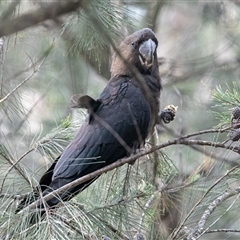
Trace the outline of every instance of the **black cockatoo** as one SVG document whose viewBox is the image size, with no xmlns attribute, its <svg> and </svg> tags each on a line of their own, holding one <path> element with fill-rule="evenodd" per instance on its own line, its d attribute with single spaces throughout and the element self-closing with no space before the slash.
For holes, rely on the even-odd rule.
<svg viewBox="0 0 240 240">
<path fill-rule="evenodd" d="M 113 54 L 111 69 L 111 78 L 99 98 L 95 100 L 87 96 L 74 97 L 72 100 L 72 107 L 86 107 L 89 111 L 85 121 L 80 128 L 73 139 L 60 156 L 43 176 L 40 181 L 38 189 L 45 195 L 77 179 L 114 162 L 121 158 L 128 156 L 143 144 L 157 122 L 159 107 L 159 101 L 161 86 L 161 81 L 158 69 L 157 49 L 158 45 L 158 41 L 153 31 L 148 28 L 144 28 L 130 35 L 119 45 L 118 50 L 121 54 Z M 48 206 L 52 207 L 62 200 L 67 201 L 91 184 L 96 179 L 92 179 L 66 191 L 47 201 Z M 139 80 L 131 70 L 132 65 L 138 71 L 144 83 Z M 19 209 L 27 205 L 22 202 Z"/>
</svg>

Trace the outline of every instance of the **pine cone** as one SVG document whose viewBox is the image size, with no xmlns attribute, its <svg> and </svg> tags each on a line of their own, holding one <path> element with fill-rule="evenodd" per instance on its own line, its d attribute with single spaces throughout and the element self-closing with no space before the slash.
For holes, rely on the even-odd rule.
<svg viewBox="0 0 240 240">
<path fill-rule="evenodd" d="M 231 131 L 230 134 L 230 139 L 233 141 L 238 141 L 240 138 L 240 129 L 235 129 Z"/>
<path fill-rule="evenodd" d="M 231 116 L 232 114 L 232 119 L 240 119 L 240 107 L 235 107 L 232 111 Z"/>
<path fill-rule="evenodd" d="M 233 127 L 233 128 L 237 129 L 240 128 L 240 107 L 236 107 L 232 110 L 231 117 L 231 123 Z"/>
<path fill-rule="evenodd" d="M 165 124 L 169 123 L 174 120 L 177 110 L 177 107 L 173 105 L 169 105 L 165 107 L 164 110 L 162 110 L 159 116 L 159 120 L 160 118 Z"/>
</svg>

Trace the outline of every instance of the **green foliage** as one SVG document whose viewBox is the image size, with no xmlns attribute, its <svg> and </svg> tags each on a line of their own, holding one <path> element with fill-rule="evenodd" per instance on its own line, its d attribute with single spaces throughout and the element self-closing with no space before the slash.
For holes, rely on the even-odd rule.
<svg viewBox="0 0 240 240">
<path fill-rule="evenodd" d="M 30 218 L 36 214 L 37 209 L 26 209 L 15 215 L 16 204 L 23 196 L 37 187 L 42 169 L 46 170 L 49 164 L 59 156 L 73 136 L 86 114 L 80 110 L 74 110 L 72 117 L 67 103 L 71 95 L 80 90 L 85 93 L 98 93 L 105 85 L 105 81 L 99 89 L 100 77 L 89 66 L 97 68 L 89 59 L 98 61 L 100 65 L 110 59 L 109 43 L 105 39 L 106 34 L 118 44 L 128 30 L 136 27 L 152 27 L 145 18 L 151 19 L 159 41 L 160 72 L 163 80 L 163 90 L 161 100 L 162 107 L 171 103 L 180 107 L 176 119 L 165 128 L 159 127 L 159 142 L 179 137 L 179 144 L 183 135 L 209 128 L 216 124 L 207 113 L 212 103 L 210 91 L 216 104 L 213 108 L 219 124 L 230 124 L 231 108 L 240 106 L 239 89 L 239 17 L 237 3 L 226 1 L 219 3 L 202 3 L 151 1 L 122 1 L 92 0 L 87 9 L 82 9 L 70 15 L 60 17 L 55 21 L 48 21 L 5 38 L 4 49 L 5 59 L 0 59 L 1 80 L 1 98 L 5 96 L 20 84 L 19 89 L 6 100 L 0 103 L 1 116 L 0 171 L 0 239 L 100 239 L 104 234 L 112 239 L 133 239 L 136 233 L 142 233 L 147 240 L 165 239 L 182 224 L 187 239 L 188 231 L 194 230 L 207 207 L 226 191 L 239 185 L 240 173 L 238 169 L 227 175 L 229 169 L 239 161 L 239 155 L 230 150 L 239 146 L 239 142 L 227 142 L 222 149 L 215 147 L 215 143 L 226 139 L 225 133 L 208 134 L 208 136 L 195 134 L 190 139 L 197 144 L 186 146 L 178 144 L 157 151 L 136 161 L 134 165 L 127 165 L 102 175 L 88 188 L 70 201 L 60 204 L 58 208 L 48 211 L 45 217 L 33 225 L 29 224 Z M 239 194 L 216 208 L 209 218 L 204 230 L 223 228 L 239 229 Z M 15 2 L 0 1 L 2 14 L 11 5 L 14 12 L 11 18 L 31 9 L 48 5 L 35 1 L 23 1 Z M 228 233 L 206 234 L 202 239 L 238 239 L 238 235 Z M 38 99 L 24 101 L 24 97 L 32 93 L 40 94 Z M 34 72 L 47 55 L 49 55 L 39 71 Z M 45 47 L 51 45 L 54 37 L 54 43 L 48 52 Z M 180 233 L 173 240 L 183 239 Z M 202 144 L 211 141 L 210 147 Z M 63 27 L 60 35 L 59 29 L 61 23 Z M 216 90 L 210 90 L 218 83 Z M 105 65 L 104 72 L 110 71 Z M 28 102 L 34 103 L 29 109 Z M 32 79 L 24 84 L 24 79 Z M 48 132 L 46 121 L 50 124 Z M 105 31 L 99 31 L 99 25 Z M 70 53 L 73 58 L 69 61 Z"/>
<path fill-rule="evenodd" d="M 45 136 L 38 141 L 36 141 L 33 148 L 38 151 L 41 155 L 49 158 L 53 160 L 57 157 L 56 156 L 60 155 L 63 150 L 67 145 L 73 137 L 73 135 L 79 127 L 83 120 L 84 116 L 84 112 L 80 110 L 78 113 L 77 121 L 73 122 L 71 120 L 70 116 L 68 116 L 64 119 L 62 120 L 60 125 L 53 129 Z"/>
<path fill-rule="evenodd" d="M 224 90 L 221 86 L 217 86 L 216 88 L 217 89 L 212 91 L 212 95 L 215 101 L 219 102 L 221 105 L 219 106 L 230 107 L 228 106 L 233 107 L 237 105 L 240 105 L 240 98 L 239 93 L 238 86 L 236 82 L 234 82 L 233 81 L 232 86 L 229 86 L 226 82 L 226 89 Z M 220 105 L 215 105 L 218 106 Z"/>
<path fill-rule="evenodd" d="M 11 160 L 12 157 L 8 150 L 4 144 L 0 142 L 0 154 L 1 158 L 8 159 L 10 158 Z"/>
<path fill-rule="evenodd" d="M 101 57 L 106 51 L 109 47 L 109 44 L 104 36 L 106 35 L 110 36 L 113 40 L 122 39 L 122 33 L 120 30 L 123 26 L 123 20 L 125 26 L 129 28 L 133 28 L 133 16 L 130 15 L 127 9 L 122 6 L 117 4 L 113 1 L 107 0 L 93 0 L 86 9 L 80 10 L 69 17 L 67 21 L 63 27 L 63 34 L 68 35 L 67 41 L 68 51 L 71 53 L 81 52 L 89 58 L 93 56 L 98 63 L 101 64 Z M 104 28 L 104 32 L 99 31 L 98 24 L 99 24 Z M 92 21 L 94 16 L 94 22 Z M 75 36 L 72 38 L 69 36 Z"/>
<path fill-rule="evenodd" d="M 230 123 L 231 115 L 231 111 L 234 107 L 239 106 L 240 106 L 240 94 L 238 88 L 238 84 L 235 82 L 233 82 L 231 87 L 227 82 L 225 90 L 221 85 L 217 86 L 215 90 L 212 91 L 212 94 L 213 100 L 217 103 L 212 107 L 215 108 L 221 109 L 221 111 L 213 111 L 216 117 L 220 122 L 219 124 L 223 124 Z"/>
<path fill-rule="evenodd" d="M 55 238 L 60 239 L 90 239 L 90 236 L 99 239 L 105 234 L 112 239 L 116 239 L 126 236 L 131 236 L 131 238 L 139 231 L 145 235 L 152 235 L 154 240 L 154 234 L 150 232 L 152 227 L 155 223 L 154 218 L 156 213 L 153 201 L 158 201 L 159 193 L 152 195 L 154 188 L 151 183 L 147 180 L 143 159 L 132 166 L 127 165 L 103 175 L 87 189 L 69 202 L 64 203 L 50 213 L 47 211 L 44 220 L 38 221 L 32 226 L 29 222 L 32 215 L 36 213 L 37 209 L 32 209 L 31 211 L 25 210 L 16 215 L 14 213 L 14 202 L 6 195 L 0 199 L 2 208 L 6 209 L 2 211 L 0 232 L 6 234 L 12 238 L 19 237 L 22 239 L 30 239 L 37 236 L 43 239 Z M 157 159 L 159 164 L 163 159 Z M 119 180 L 123 183 L 119 185 Z M 9 205 L 8 209 L 5 205 Z"/>
<path fill-rule="evenodd" d="M 160 152 L 162 160 L 161 161 L 157 161 L 158 165 L 157 170 L 158 168 L 158 176 L 161 176 L 162 181 L 164 181 L 164 184 L 172 184 L 177 176 L 179 172 L 176 166 L 172 160 L 167 154 L 162 151 Z"/>
</svg>

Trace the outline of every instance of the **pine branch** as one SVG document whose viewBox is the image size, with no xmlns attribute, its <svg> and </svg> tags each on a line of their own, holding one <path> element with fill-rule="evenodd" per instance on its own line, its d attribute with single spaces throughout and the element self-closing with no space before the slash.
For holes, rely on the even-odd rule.
<svg viewBox="0 0 240 240">
<path fill-rule="evenodd" d="M 208 146 L 221 148 L 233 151 L 239 152 L 240 148 L 238 147 L 234 147 L 228 146 L 223 143 L 218 143 L 209 141 L 197 140 L 188 140 L 184 139 L 187 138 L 191 136 L 197 136 L 197 132 L 192 134 L 186 135 L 179 138 L 176 138 L 155 146 L 148 150 L 138 153 L 127 158 L 124 158 L 117 161 L 105 167 L 93 172 L 78 179 L 72 182 L 67 184 L 60 188 L 48 194 L 41 199 L 38 200 L 34 202 L 30 205 L 21 211 L 29 210 L 34 208 L 40 205 L 43 201 L 47 201 L 51 199 L 56 195 L 54 194 L 60 194 L 66 191 L 67 190 L 77 186 L 80 184 L 92 179 L 114 169 L 124 165 L 124 164 L 133 162 L 134 161 L 144 156 L 154 152 L 157 150 L 164 148 L 168 146 L 180 144 L 187 145 L 196 145 L 194 144 L 200 145 L 204 145 Z M 211 132 L 221 132 L 225 129 L 209 129 L 211 130 L 201 131 L 198 133 L 201 134 Z M 236 168 L 240 165 L 236 165 L 235 168 Z"/>
<path fill-rule="evenodd" d="M 209 233 L 217 233 L 221 232 L 230 233 L 228 232 L 233 233 L 240 233 L 240 230 L 230 229 L 216 229 L 214 230 L 210 230 L 205 232 L 206 234 Z"/>
<path fill-rule="evenodd" d="M 38 72 L 40 68 L 43 63 L 43 61 L 36 70 L 35 68 L 32 73 L 20 83 L 14 88 L 5 96 L 1 99 L 0 98 L 0 103 L 4 102 L 5 101 L 14 93 L 23 85 L 28 81 L 34 76 L 36 72 Z"/>
<path fill-rule="evenodd" d="M 190 145 L 191 148 L 196 151 L 202 153 L 206 156 L 210 157 L 210 158 L 215 160 L 218 161 L 222 162 L 224 161 L 228 164 L 234 166 L 239 163 L 235 161 L 230 161 L 222 156 L 222 157 L 210 151 L 207 151 L 206 148 L 201 147 L 197 145 Z M 180 134 L 175 132 L 171 129 L 164 125 L 160 126 L 162 127 L 173 137 L 180 137 Z M 211 129 L 209 130 L 204 130 L 199 132 L 198 131 L 198 136 L 200 132 L 202 132 L 202 134 L 211 133 L 215 133 L 210 131 L 215 131 L 215 129 Z M 223 130 L 219 131 L 226 132 L 231 129 L 233 128 L 231 127 L 227 127 L 225 128 L 218 128 Z M 239 126 L 240 128 L 240 123 Z"/>
<path fill-rule="evenodd" d="M 56 81 L 55 79 L 53 80 L 46 86 L 45 90 L 41 96 L 39 97 L 28 111 L 25 116 L 25 118 L 20 121 L 11 132 L 9 132 L 6 136 L 10 134 L 12 134 L 16 133 L 29 118 L 30 116 L 33 112 L 35 108 L 46 96 L 49 92 L 51 87 Z"/>
<path fill-rule="evenodd" d="M 10 165 L 10 167 L 6 172 L 2 180 L 1 181 L 0 189 L 0 193 L 2 192 L 4 184 L 7 179 L 8 174 L 10 173 L 12 169 L 16 170 L 17 173 L 30 185 L 31 185 L 29 180 L 20 167 L 13 161 L 13 157 L 9 154 L 7 150 L 3 144 L 0 144 L 0 154 L 6 162 Z M 3 195 L 1 194 L 1 196 L 5 196 Z"/>
<path fill-rule="evenodd" d="M 235 170 L 239 166 L 236 166 L 226 172 L 225 174 L 214 182 L 203 195 L 196 203 L 188 213 L 179 226 L 173 233 L 172 235 L 172 239 L 176 239 L 177 236 L 181 229 L 183 229 L 183 227 L 185 223 L 189 218 L 196 208 L 201 204 L 203 200 L 211 191 L 214 187 L 218 184 L 227 176 Z"/>
<path fill-rule="evenodd" d="M 41 7 L 38 9 L 34 11 L 27 13 L 15 18 L 16 19 L 9 19 L 1 21 L 0 26 L 0 37 L 6 36 L 17 32 L 36 25 L 47 20 L 53 20 L 62 15 L 65 14 L 78 10 L 79 8 L 83 8 L 91 2 L 91 0 L 86 1 L 84 0 L 80 0 L 76 1 L 59 1 L 47 4 L 43 7 Z"/>
<path fill-rule="evenodd" d="M 214 200 L 207 208 L 201 218 L 199 222 L 198 221 L 198 226 L 194 230 L 187 238 L 187 240 L 195 240 L 202 236 L 204 232 L 203 231 L 204 227 L 206 222 L 209 217 L 218 206 L 223 202 L 229 198 L 236 195 L 240 193 L 240 187 L 238 187 L 236 188 L 225 192 Z"/>
<path fill-rule="evenodd" d="M 52 44 L 43 54 L 35 63 L 33 61 L 30 68 L 31 69 L 33 69 L 33 72 L 26 78 L 14 88 L 7 94 L 4 97 L 0 98 L 0 103 L 4 102 L 5 101 L 21 87 L 35 75 L 35 73 L 37 73 L 43 64 L 45 60 L 48 56 L 48 55 L 53 48 L 54 44 Z"/>
<path fill-rule="evenodd" d="M 140 220 L 138 228 L 138 232 L 141 233 L 143 225 L 144 219 L 146 214 L 146 210 L 150 207 L 150 205 L 153 201 L 155 198 L 157 192 L 158 195 L 159 191 L 156 191 L 155 193 L 151 195 L 147 202 L 145 204 L 143 208 L 143 210 Z"/>
</svg>

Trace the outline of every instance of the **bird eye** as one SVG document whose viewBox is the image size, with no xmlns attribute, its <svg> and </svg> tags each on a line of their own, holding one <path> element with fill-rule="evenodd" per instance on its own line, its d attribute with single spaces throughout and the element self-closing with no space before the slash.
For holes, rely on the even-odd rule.
<svg viewBox="0 0 240 240">
<path fill-rule="evenodd" d="M 131 44 L 134 48 L 135 46 L 135 42 L 132 42 Z"/>
</svg>

